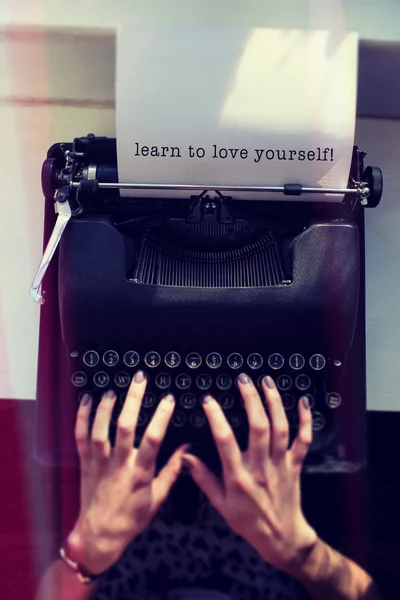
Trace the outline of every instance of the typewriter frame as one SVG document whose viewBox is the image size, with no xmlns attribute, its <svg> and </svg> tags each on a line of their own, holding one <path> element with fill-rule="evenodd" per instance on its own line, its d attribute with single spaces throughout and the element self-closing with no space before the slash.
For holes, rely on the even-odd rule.
<svg viewBox="0 0 400 600">
<path fill-rule="evenodd" d="M 115 147 L 111 148 L 107 138 L 96 138 L 90 134 L 85 138 L 77 138 L 73 144 L 57 144 L 50 148 L 42 170 L 42 185 L 46 200 L 45 255 L 31 290 L 31 298 L 37 302 L 43 303 L 43 297 L 39 292 L 43 279 L 43 287 L 49 295 L 52 305 L 46 315 L 42 307 L 40 343 L 40 357 L 48 356 L 49 351 L 44 340 L 57 334 L 48 329 L 49 321 L 53 322 L 59 337 L 60 331 L 56 262 L 50 263 L 51 257 L 58 251 L 57 245 L 66 226 L 71 217 L 98 212 L 99 207 L 93 208 L 91 201 L 95 194 L 106 193 L 101 211 L 107 212 L 119 195 L 119 185 L 115 166 L 116 162 Z M 323 203 L 302 203 L 297 199 L 282 206 L 275 202 L 263 202 L 265 210 L 278 226 L 284 212 L 286 225 L 292 219 L 308 219 L 310 214 L 346 216 L 357 222 L 360 245 L 360 264 L 364 265 L 364 224 L 362 207 L 378 206 L 382 192 L 382 177 L 379 169 L 369 167 L 364 170 L 363 161 L 365 154 L 354 148 L 349 188 L 329 191 L 330 193 L 345 194 L 343 202 L 328 206 Z M 286 196 L 299 196 L 303 193 L 321 193 L 319 188 L 303 188 L 293 183 L 281 187 L 258 187 L 228 186 L 219 188 L 215 186 L 181 186 L 186 189 L 201 192 L 184 200 L 169 198 L 152 204 L 155 213 L 161 209 L 186 218 L 188 222 L 200 222 L 208 205 L 217 212 L 221 224 L 244 215 L 251 219 L 250 205 L 254 203 L 236 201 L 221 192 L 226 191 L 280 191 Z M 61 414 L 44 415 L 43 401 L 37 411 L 37 457 L 41 460 L 48 463 L 77 465 L 73 438 L 73 414 L 63 405 Z M 305 467 L 306 472 L 319 472 L 356 471 L 365 465 L 366 456 L 365 433 L 365 377 L 360 381 L 348 380 L 349 389 L 359 400 L 346 415 L 347 427 L 355 434 L 347 450 L 352 457 L 350 461 L 326 460 L 322 466 L 310 464 Z M 365 294 L 364 271 L 362 267 L 360 274 L 360 290 L 357 317 L 354 327 L 354 340 L 346 362 L 348 372 L 365 372 Z M 49 396 L 48 384 L 54 376 L 39 357 L 38 397 Z M 112 155 L 105 157 L 105 167 L 97 169 L 88 156 L 92 144 L 95 140 Z M 149 202 L 140 198 L 132 201 L 138 214 L 149 217 Z M 55 372 L 67 375 L 68 370 L 62 359 L 63 346 L 58 336 L 59 355 Z M 179 186 L 160 186 L 149 184 L 126 184 L 131 188 L 147 188 L 180 189 Z M 51 222 L 54 226 L 54 215 L 50 218 L 49 209 L 53 201 L 58 219 L 50 235 Z M 58 439 L 53 430 L 57 421 Z M 214 198 L 208 195 L 209 190 L 215 192 Z"/>
</svg>

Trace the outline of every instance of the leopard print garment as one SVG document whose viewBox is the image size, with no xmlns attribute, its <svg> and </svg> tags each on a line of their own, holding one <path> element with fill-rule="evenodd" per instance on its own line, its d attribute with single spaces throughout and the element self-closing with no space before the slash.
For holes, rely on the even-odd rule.
<svg viewBox="0 0 400 600">
<path fill-rule="evenodd" d="M 169 600 L 168 591 L 183 588 L 199 588 L 218 591 L 227 595 L 234 600 L 308 600 L 309 596 L 298 582 L 267 564 L 241 537 L 234 533 L 210 504 L 205 495 L 197 489 L 197 507 L 194 522 L 189 525 L 175 520 L 171 522 L 171 499 L 167 501 L 145 531 L 132 542 L 120 559 L 109 571 L 101 583 L 95 600 Z"/>
</svg>

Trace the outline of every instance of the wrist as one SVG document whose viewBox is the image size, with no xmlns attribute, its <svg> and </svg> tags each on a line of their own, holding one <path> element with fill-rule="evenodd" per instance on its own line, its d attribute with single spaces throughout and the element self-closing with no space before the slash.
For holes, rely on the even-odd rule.
<svg viewBox="0 0 400 600">
<path fill-rule="evenodd" d="M 310 570 L 310 558 L 319 542 L 318 536 L 314 529 L 308 523 L 301 527 L 298 527 L 296 533 L 293 532 L 289 535 L 282 535 L 274 539 L 269 531 L 259 532 L 253 537 L 252 544 L 264 560 L 276 568 L 294 577 L 298 578 L 299 574 L 306 573 Z"/>
<path fill-rule="evenodd" d="M 90 540 L 88 536 L 77 525 L 67 537 L 64 543 L 64 548 L 70 559 L 76 562 L 85 571 L 92 575 L 98 575 L 109 569 L 113 563 L 118 560 L 101 550 L 101 545 Z"/>
<path fill-rule="evenodd" d="M 315 545 L 307 555 L 304 561 L 295 568 L 290 574 L 299 580 L 313 597 L 329 598 L 348 598 L 348 600 L 358 600 L 362 598 L 381 600 L 381 596 L 373 580 L 366 571 L 350 559 L 336 551 L 318 537 Z"/>
<path fill-rule="evenodd" d="M 293 561 L 287 565 L 286 572 L 297 579 L 301 581 L 305 584 L 309 582 L 315 582 L 319 575 L 321 563 L 324 561 L 325 549 L 325 543 L 316 535 L 315 540 L 310 544 L 299 549 Z"/>
</svg>

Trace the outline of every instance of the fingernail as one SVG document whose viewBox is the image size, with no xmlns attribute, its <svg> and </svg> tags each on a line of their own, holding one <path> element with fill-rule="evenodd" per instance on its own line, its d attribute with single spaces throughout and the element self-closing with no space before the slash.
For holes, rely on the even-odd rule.
<svg viewBox="0 0 400 600">
<path fill-rule="evenodd" d="M 309 404 L 309 399 L 305 396 L 304 395 L 301 399 L 301 400 L 303 404 L 304 408 L 309 409 L 310 405 Z"/>
<path fill-rule="evenodd" d="M 134 381 L 137 383 L 140 383 L 144 381 L 145 377 L 143 371 L 139 370 L 141 371 L 137 371 L 134 377 Z"/>
<path fill-rule="evenodd" d="M 202 404 L 206 404 L 207 403 L 211 400 L 212 400 L 212 397 L 208 395 L 206 395 L 201 398 L 201 400 Z"/>
<path fill-rule="evenodd" d="M 103 398 L 110 399 L 114 399 L 115 395 L 114 391 L 110 389 L 104 394 Z"/>
<path fill-rule="evenodd" d="M 241 373 L 238 378 L 240 382 L 244 384 L 248 384 L 250 382 L 250 378 L 246 375 L 247 374 Z"/>
<path fill-rule="evenodd" d="M 175 402 L 174 396 L 171 394 L 167 394 L 160 399 L 163 400 L 173 403 Z"/>
<path fill-rule="evenodd" d="M 263 380 L 265 384 L 269 389 L 273 389 L 275 388 L 275 384 L 271 376 L 265 376 Z"/>
<path fill-rule="evenodd" d="M 185 467 L 190 471 L 192 467 L 191 463 L 184 457 L 182 458 L 182 462 L 184 466 Z"/>
<path fill-rule="evenodd" d="M 82 398 L 81 403 L 84 406 L 88 405 L 91 399 L 90 395 L 86 393 L 85 393 Z"/>
</svg>

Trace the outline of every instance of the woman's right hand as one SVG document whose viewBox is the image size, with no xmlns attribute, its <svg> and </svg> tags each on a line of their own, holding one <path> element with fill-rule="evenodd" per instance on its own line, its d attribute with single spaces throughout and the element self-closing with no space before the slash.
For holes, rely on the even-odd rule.
<svg viewBox="0 0 400 600">
<path fill-rule="evenodd" d="M 269 411 L 268 417 L 256 387 L 247 375 L 243 374 L 237 379 L 249 422 L 249 443 L 247 451 L 242 454 L 235 436 L 219 403 L 209 396 L 205 398 L 204 409 L 221 459 L 223 470 L 223 482 L 219 481 L 197 456 L 185 453 L 184 460 L 189 466 L 193 478 L 232 529 L 248 541 L 265 560 L 279 569 L 292 573 L 297 570 L 314 547 L 318 539 L 317 534 L 306 520 L 301 508 L 300 493 L 300 475 L 302 464 L 312 440 L 312 418 L 307 399 L 301 400 L 298 407 L 300 425 L 297 437 L 289 450 L 289 426 L 280 394 L 271 377 L 264 378 L 262 386 Z"/>
<path fill-rule="evenodd" d="M 81 467 L 81 491 L 80 513 L 74 528 L 67 540 L 67 548 L 70 556 L 91 573 L 96 574 L 106 570 L 119 559 L 130 542 L 145 529 L 165 500 L 182 467 L 182 456 L 189 445 L 180 446 L 155 478 L 156 459 L 174 409 L 175 402 L 172 395 L 168 395 L 160 402 L 154 415 L 144 434 L 138 449 L 134 448 L 135 430 L 147 382 L 143 373 L 139 371 L 132 380 L 117 426 L 115 448 L 111 447 L 108 437 L 111 417 L 116 398 L 112 391 L 104 394 L 97 409 L 91 434 L 89 431 L 89 418 L 92 400 L 86 403 L 84 398 L 79 408 L 76 421 L 75 435 Z"/>
</svg>

